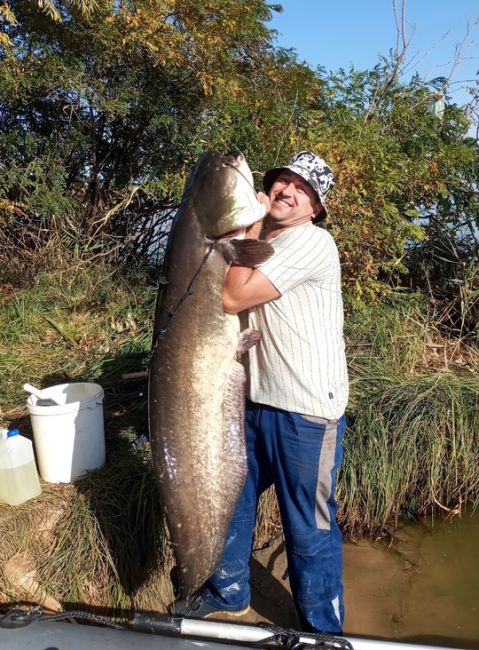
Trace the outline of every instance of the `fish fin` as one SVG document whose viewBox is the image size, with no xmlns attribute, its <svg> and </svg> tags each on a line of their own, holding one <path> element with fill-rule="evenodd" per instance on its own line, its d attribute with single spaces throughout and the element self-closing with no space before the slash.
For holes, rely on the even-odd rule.
<svg viewBox="0 0 479 650">
<path fill-rule="evenodd" d="M 258 343 L 261 337 L 261 331 L 250 328 L 248 328 L 242 331 L 241 331 L 236 352 L 240 354 L 245 352 Z"/>
<path fill-rule="evenodd" d="M 253 239 L 226 239 L 221 241 L 218 247 L 228 262 L 233 262 L 243 266 L 254 267 L 270 258 L 274 252 L 272 245 L 268 241 Z"/>
</svg>

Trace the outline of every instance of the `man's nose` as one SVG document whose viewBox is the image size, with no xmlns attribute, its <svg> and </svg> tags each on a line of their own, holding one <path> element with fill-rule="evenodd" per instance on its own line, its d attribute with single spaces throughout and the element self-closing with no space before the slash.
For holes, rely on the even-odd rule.
<svg viewBox="0 0 479 650">
<path fill-rule="evenodd" d="M 291 180 L 290 182 L 286 184 L 282 191 L 284 192 L 282 193 L 286 193 L 290 194 L 294 192 L 295 188 L 295 186 L 293 182 Z"/>
</svg>

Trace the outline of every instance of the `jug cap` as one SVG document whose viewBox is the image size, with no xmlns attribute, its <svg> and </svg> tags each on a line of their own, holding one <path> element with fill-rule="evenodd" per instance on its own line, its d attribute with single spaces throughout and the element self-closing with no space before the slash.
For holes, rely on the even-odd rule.
<svg viewBox="0 0 479 650">
<path fill-rule="evenodd" d="M 9 438 L 20 434 L 20 432 L 18 428 L 13 428 L 15 429 L 8 430 L 7 435 Z"/>
</svg>

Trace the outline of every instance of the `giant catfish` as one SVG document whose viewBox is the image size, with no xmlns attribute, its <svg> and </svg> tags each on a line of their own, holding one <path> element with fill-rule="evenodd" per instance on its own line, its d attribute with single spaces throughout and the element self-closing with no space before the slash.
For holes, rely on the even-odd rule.
<svg viewBox="0 0 479 650">
<path fill-rule="evenodd" d="M 154 333 L 153 353 L 149 376 L 149 415 L 152 458 L 177 563 L 181 597 L 185 597 L 201 586 L 213 572 L 221 556 L 227 529 L 244 482 L 247 469 L 244 430 L 245 371 L 235 356 L 258 340 L 258 332 L 240 331 L 239 318 L 224 312 L 222 304 L 222 284 L 230 262 L 253 266 L 268 258 L 274 251 L 268 242 L 242 238 L 247 227 L 263 218 L 266 209 L 254 191 L 252 174 L 242 154 L 223 155 L 215 151 L 207 151 L 200 159 L 186 184 L 181 207 L 170 237 L 165 284 L 157 304 Z"/>
</svg>

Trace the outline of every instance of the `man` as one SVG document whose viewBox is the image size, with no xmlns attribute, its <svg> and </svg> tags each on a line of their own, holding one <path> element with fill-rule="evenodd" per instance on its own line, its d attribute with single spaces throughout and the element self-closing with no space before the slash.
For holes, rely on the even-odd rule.
<svg viewBox="0 0 479 650">
<path fill-rule="evenodd" d="M 343 312 L 338 251 L 331 236 L 325 229 L 314 227 L 325 215 L 326 198 L 334 183 L 332 171 L 324 161 L 310 152 L 301 151 L 284 167 L 269 170 L 262 181 L 266 195 L 260 198 L 270 204 L 263 237 L 271 241 L 276 253 L 256 269 L 232 265 L 225 279 L 223 291 L 224 310 L 235 314 L 249 309 L 249 325 L 261 331 L 261 340 L 249 353 L 249 382 L 246 415 L 246 436 L 248 455 L 248 476 L 227 534 L 223 556 L 213 576 L 193 599 L 176 603 L 175 614 L 202 617 L 225 611 L 239 615 L 245 612 L 250 602 L 249 566 L 258 499 L 261 493 L 274 482 L 281 513 L 292 593 L 302 626 L 305 631 L 341 633 L 344 613 L 342 579 L 342 537 L 335 520 L 336 504 L 334 497 L 337 470 L 342 458 L 342 438 L 345 428 L 344 412 L 349 394 L 343 336 Z M 256 238 L 258 228 L 253 226 L 246 236 Z"/>
</svg>

